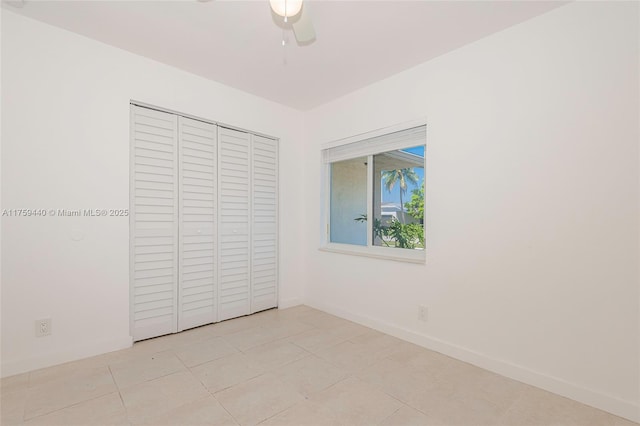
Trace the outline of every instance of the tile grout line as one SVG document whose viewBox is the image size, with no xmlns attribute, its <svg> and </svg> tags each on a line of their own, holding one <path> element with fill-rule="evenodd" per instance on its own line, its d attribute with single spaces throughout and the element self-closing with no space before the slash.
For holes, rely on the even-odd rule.
<svg viewBox="0 0 640 426">
<path fill-rule="evenodd" d="M 399 412 L 403 407 L 400 407 L 394 411 L 390 414 L 381 420 L 378 424 L 382 424 L 385 421 L 390 418 L 395 414 Z M 406 407 L 406 404 L 402 404 L 405 405 Z"/>
<path fill-rule="evenodd" d="M 118 395 L 123 408 L 124 409 L 126 418 L 128 423 L 131 424 L 130 420 L 129 419 L 129 411 L 124 401 L 121 391 L 120 387 L 115 379 L 115 377 L 111 368 L 111 364 L 108 364 L 108 368 L 109 370 L 115 385 L 116 386 Z"/>
<path fill-rule="evenodd" d="M 233 415 L 222 403 L 222 402 L 217 399 L 214 394 L 209 391 L 205 385 L 205 388 L 207 391 L 211 396 L 233 420 L 237 425 L 240 425 L 240 422 Z"/>
<path fill-rule="evenodd" d="M 32 421 L 39 418 L 60 412 L 61 411 L 78 406 L 91 401 L 110 395 L 114 393 L 120 394 L 118 390 L 111 392 L 91 398 L 85 400 L 79 401 L 69 405 L 56 409 L 56 410 L 37 415 L 28 419 L 23 418 L 23 422 L 26 421 Z M 123 404 L 124 409 L 126 409 Z"/>
</svg>

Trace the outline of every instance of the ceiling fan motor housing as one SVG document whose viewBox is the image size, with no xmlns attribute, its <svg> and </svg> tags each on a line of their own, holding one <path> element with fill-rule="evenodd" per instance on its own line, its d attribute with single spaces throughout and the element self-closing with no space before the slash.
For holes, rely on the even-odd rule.
<svg viewBox="0 0 640 426">
<path fill-rule="evenodd" d="M 302 0 L 270 0 L 270 4 L 273 11 L 280 16 L 287 18 L 297 15 L 300 11 L 302 7 Z"/>
</svg>

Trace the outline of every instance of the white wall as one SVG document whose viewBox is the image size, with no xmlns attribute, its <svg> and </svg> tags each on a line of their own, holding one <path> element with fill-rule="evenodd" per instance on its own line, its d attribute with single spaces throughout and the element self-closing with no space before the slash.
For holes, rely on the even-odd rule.
<svg viewBox="0 0 640 426">
<path fill-rule="evenodd" d="M 280 306 L 295 304 L 301 301 L 304 261 L 298 246 L 297 231 L 304 226 L 302 199 L 305 183 L 298 177 L 302 174 L 303 130 L 301 113 L 147 59 L 17 15 L 11 12 L 2 11 L 2 206 L 6 209 L 25 208 L 129 208 L 129 103 L 132 99 L 280 137 L 281 211 L 288 212 L 281 226 Z M 2 376 L 125 347 L 131 343 L 129 332 L 128 218 L 4 218 L 2 223 Z M 34 319 L 53 318 L 53 335 L 45 338 L 34 338 Z M 83 234 L 82 241 L 73 241 L 71 236 Z"/>
<path fill-rule="evenodd" d="M 307 192 L 308 240 L 307 303 L 518 379 L 639 421 L 639 210 L 638 3 L 578 1 L 484 39 L 334 101 L 307 113 L 308 150 L 306 188 L 320 188 L 320 150 L 323 143 L 426 116 L 428 129 L 426 183 L 427 263 L 416 265 L 319 251 L 320 196 L 314 191 Z M 430 319 L 424 324 L 417 321 L 417 304 L 428 305 Z"/>
</svg>

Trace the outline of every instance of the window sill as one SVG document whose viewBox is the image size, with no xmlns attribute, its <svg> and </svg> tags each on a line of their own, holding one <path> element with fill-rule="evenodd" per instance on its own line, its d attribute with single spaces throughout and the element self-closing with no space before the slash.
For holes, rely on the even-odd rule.
<svg viewBox="0 0 640 426">
<path fill-rule="evenodd" d="M 426 254 L 425 250 L 418 250 L 402 249 L 373 246 L 361 246 L 333 243 L 329 243 L 319 248 L 320 252 L 321 251 L 345 254 L 360 256 L 404 262 L 413 263 L 426 263 Z"/>
</svg>

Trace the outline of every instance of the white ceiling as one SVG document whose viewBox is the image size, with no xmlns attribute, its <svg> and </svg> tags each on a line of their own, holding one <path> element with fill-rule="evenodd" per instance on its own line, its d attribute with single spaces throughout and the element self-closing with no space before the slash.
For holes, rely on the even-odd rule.
<svg viewBox="0 0 640 426">
<path fill-rule="evenodd" d="M 267 1 L 109 1 L 27 1 L 22 9 L 4 5 L 7 9 L 173 66 L 256 95 L 302 110 L 307 110 L 469 43 L 565 4 L 556 1 L 313 1 L 307 6 L 312 16 L 318 39 L 308 46 L 298 46 L 290 30 L 283 32 L 290 42 L 284 49 L 281 44 L 283 33 L 280 22 L 271 12 Z"/>
</svg>

